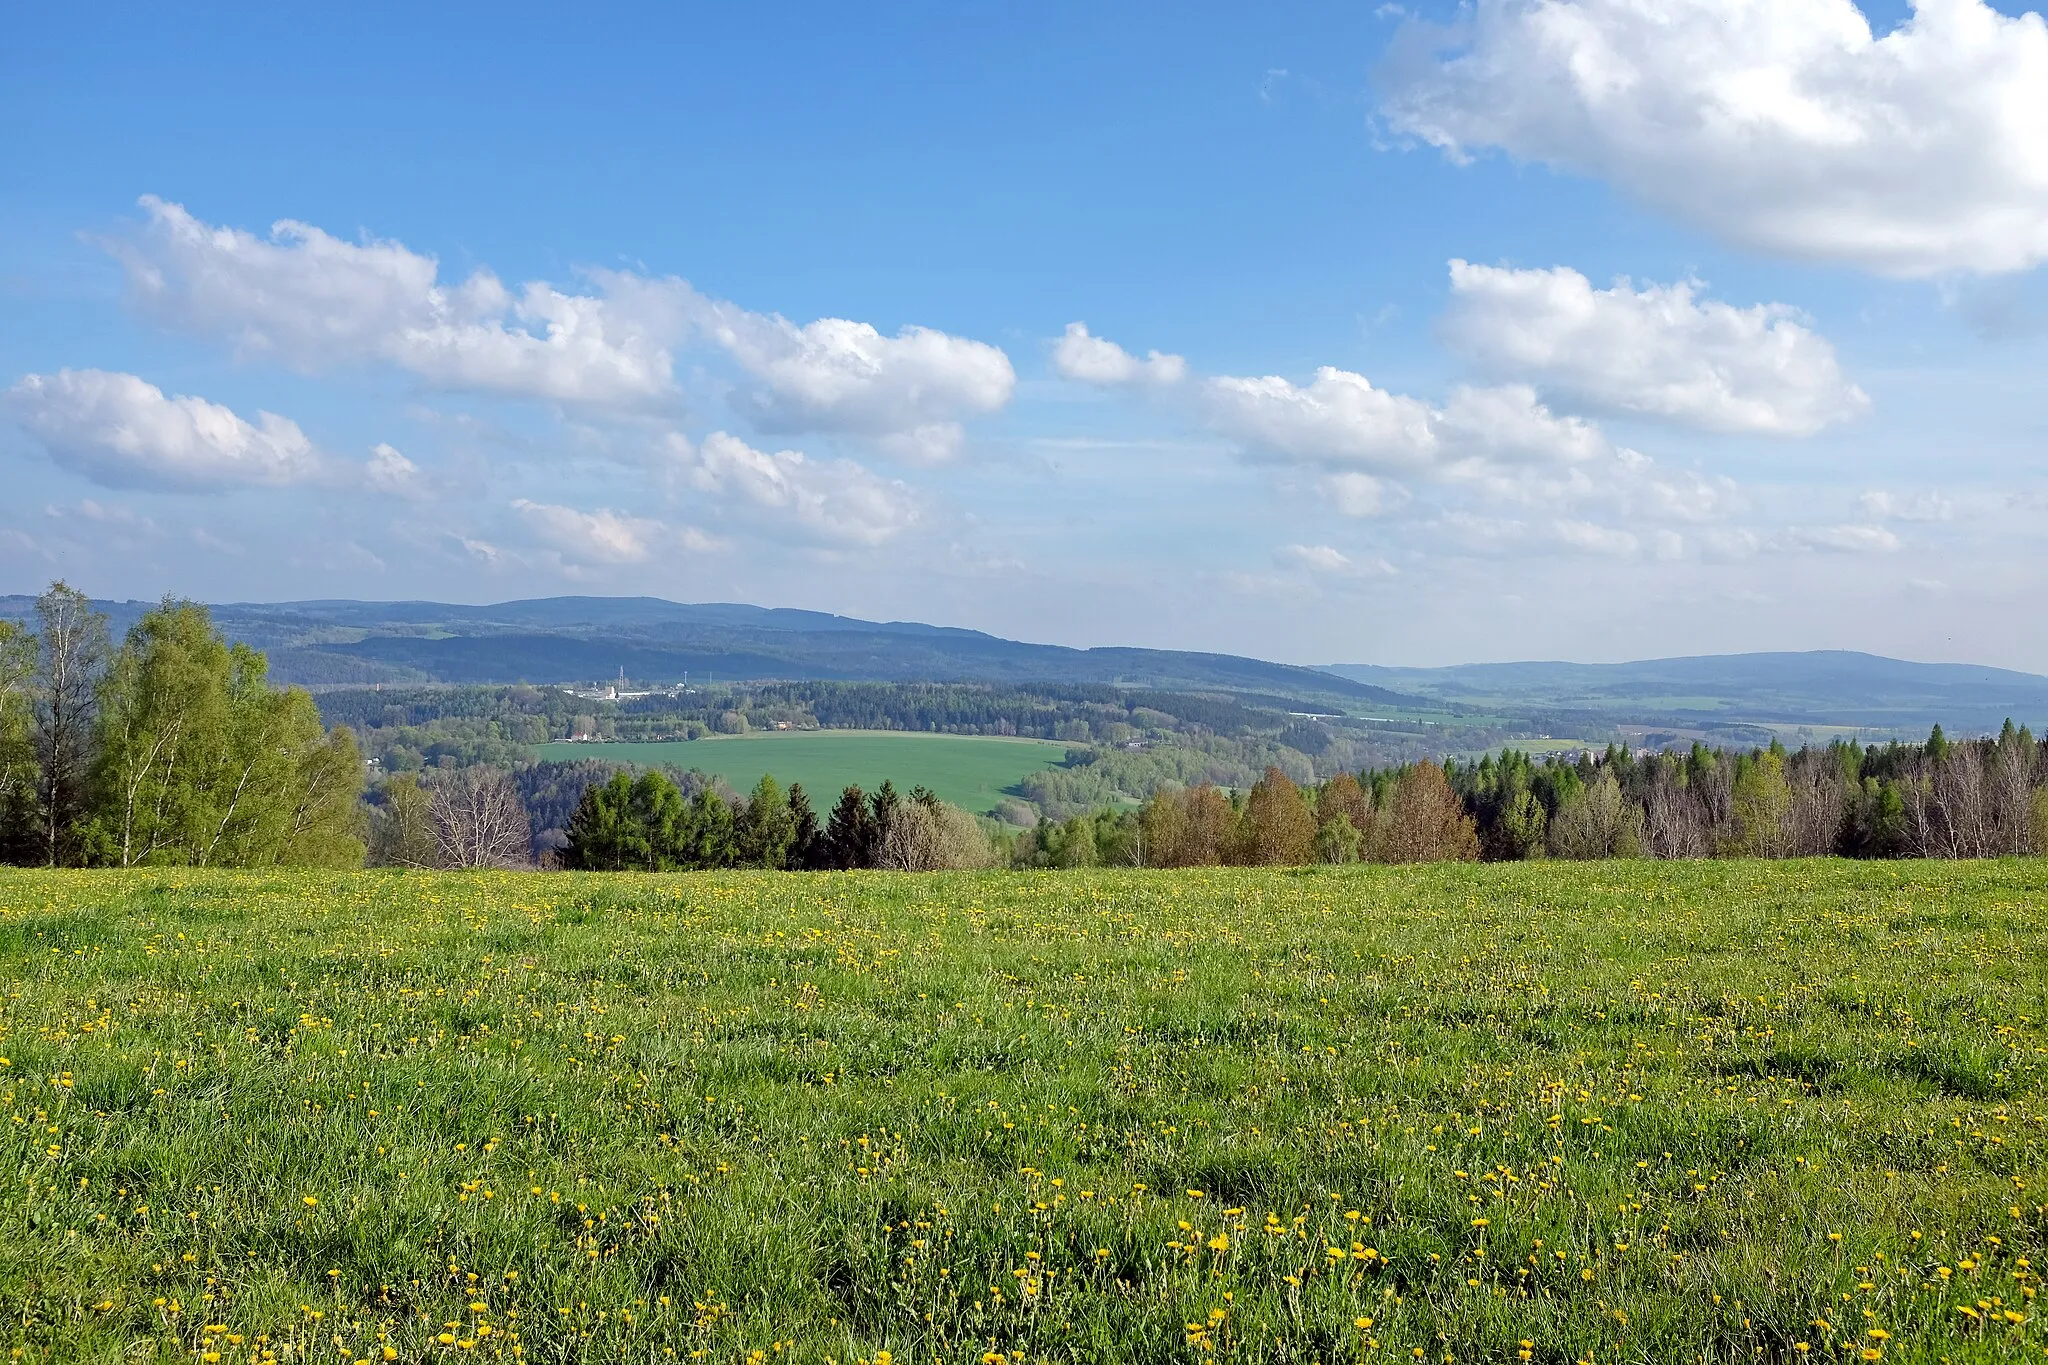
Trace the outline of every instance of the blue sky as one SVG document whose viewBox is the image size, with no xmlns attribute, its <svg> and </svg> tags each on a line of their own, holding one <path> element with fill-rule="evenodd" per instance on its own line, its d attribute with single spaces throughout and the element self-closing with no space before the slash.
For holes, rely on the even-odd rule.
<svg viewBox="0 0 2048 1365">
<path fill-rule="evenodd" d="M 1220 649 L 1294 660 L 1407 663 L 1839 647 L 2048 670 L 2039 616 L 2048 479 L 2041 372 L 2048 307 L 2048 28 L 2022 6 L 1955 0 L 1858 9 L 1842 0 L 1488 0 L 1473 9 L 1328 4 L 749 6 L 375 6 L 290 15 L 272 6 L 67 6 L 14 16 L 0 61 L 0 425 L 0 589 L 26 592 L 59 574 L 99 595 L 497 599 L 575 591 L 750 601 L 977 627 L 1029 639 Z"/>
</svg>

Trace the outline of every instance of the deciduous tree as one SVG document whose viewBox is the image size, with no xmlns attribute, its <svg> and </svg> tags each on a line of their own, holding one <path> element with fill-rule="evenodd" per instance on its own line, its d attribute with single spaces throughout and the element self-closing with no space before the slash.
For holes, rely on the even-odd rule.
<svg viewBox="0 0 2048 1365">
<path fill-rule="evenodd" d="M 84 860 L 99 687 L 106 668 L 109 652 L 107 622 L 85 595 L 58 581 L 37 600 L 39 666 L 35 682 L 34 750 L 38 771 L 37 808 L 39 861 L 51 866 L 72 866 Z"/>
</svg>

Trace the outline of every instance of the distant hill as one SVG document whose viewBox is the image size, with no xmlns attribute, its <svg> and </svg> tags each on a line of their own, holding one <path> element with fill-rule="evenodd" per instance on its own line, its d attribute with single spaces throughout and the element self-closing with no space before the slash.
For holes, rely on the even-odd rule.
<svg viewBox="0 0 2048 1365">
<path fill-rule="evenodd" d="M 625 676 L 640 682 L 775 680 L 971 681 L 1011 683 L 1098 683 L 1142 688 L 1257 693 L 1298 700 L 1310 710 L 1318 700 L 1399 707 L 1421 705 L 1418 699 L 1323 671 L 1229 655 L 1128 648 L 1076 649 L 1006 640 L 983 632 L 904 622 L 872 622 L 822 613 L 734 604 L 681 604 L 653 598 L 563 597 L 474 606 L 421 602 L 308 601 L 270 604 L 232 603 L 211 608 L 223 632 L 269 653 L 275 679 L 318 686 L 394 683 L 575 683 Z M 100 603 L 118 633 L 140 616 L 148 602 Z M 33 599 L 0 596 L 0 616 L 29 617 Z"/>
<path fill-rule="evenodd" d="M 1915 663 L 1855 652 L 1759 653 L 1589 665 L 1552 661 L 1407 668 L 1341 664 L 1313 669 L 1224 654 L 1129 648 L 1078 649 L 1008 640 L 979 631 L 729 603 L 684 604 L 656 598 L 556 597 L 483 605 L 335 600 L 219 604 L 211 609 L 225 634 L 268 652 L 275 679 L 319 688 L 387 684 L 564 684 L 626 677 L 640 683 L 796 681 L 979 682 L 1019 685 L 1099 684 L 1182 692 L 1230 693 L 1269 708 L 1400 717 L 1457 747 L 1451 732 L 1492 727 L 1500 736 L 1617 737 L 1664 744 L 1695 734 L 1746 744 L 1788 729 L 1840 727 L 1904 735 L 1922 734 L 1936 721 L 1959 733 L 1993 730 L 2007 717 L 2048 730 L 2048 678 L 1984 666 Z M 153 604 L 102 601 L 117 636 Z M 33 599 L 0 595 L 0 618 L 28 619 Z"/>
<path fill-rule="evenodd" d="M 2041 729 L 2048 720 L 2048 677 L 1977 665 L 1915 663 L 1847 650 L 1687 657 L 1601 665 L 1548 662 L 1477 664 L 1425 669 L 1355 665 L 1332 665 L 1326 670 L 1349 679 L 1467 706 L 1590 712 L 1645 723 L 1662 720 L 1677 725 L 1710 725 L 1743 722 L 1771 725 L 1830 725 L 1918 733 L 1938 722 L 1955 730 L 1991 730 L 2008 717 Z"/>
</svg>

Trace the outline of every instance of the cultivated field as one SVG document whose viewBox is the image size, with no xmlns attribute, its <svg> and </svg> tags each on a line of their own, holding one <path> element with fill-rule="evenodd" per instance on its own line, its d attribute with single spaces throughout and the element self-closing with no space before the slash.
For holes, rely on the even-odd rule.
<svg viewBox="0 0 2048 1365">
<path fill-rule="evenodd" d="M 987 813 L 1023 776 L 1061 763 L 1070 745 L 1050 741 L 905 732 L 828 730 L 753 734 L 664 743 L 555 743 L 537 747 L 538 757 L 551 760 L 594 758 L 648 765 L 669 764 L 721 776 L 739 792 L 749 791 L 764 774 L 773 774 L 780 784 L 802 783 L 822 821 L 843 788 L 852 783 L 871 790 L 890 779 L 901 792 L 922 784 L 945 801 L 976 813 Z"/>
<path fill-rule="evenodd" d="M 1994 1360 L 2043 1355 L 2034 1295 L 2048 1250 L 2048 864 L 1605 864 L 1274 872 L 791 876 L 0 874 L 0 1303 L 13 1359 L 213 1361 L 502 1358 L 761 1362 Z"/>
</svg>

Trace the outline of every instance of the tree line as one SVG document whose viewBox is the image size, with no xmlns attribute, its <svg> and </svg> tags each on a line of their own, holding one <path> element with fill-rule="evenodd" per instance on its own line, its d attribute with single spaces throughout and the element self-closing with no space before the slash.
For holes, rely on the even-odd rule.
<svg viewBox="0 0 2048 1365">
<path fill-rule="evenodd" d="M 203 605 L 169 599 L 140 618 L 117 647 L 88 597 L 59 581 L 37 599 L 34 630 L 0 620 L 0 857 L 11 863 L 50 866 L 359 866 L 365 854 L 359 831 L 363 768 L 350 731 L 327 729 L 307 692 L 270 686 L 264 654 L 221 638 Z"/>
<path fill-rule="evenodd" d="M 584 787 L 552 866 L 606 871 L 759 868 L 787 870 L 1260 866 L 1538 859 L 1763 857 L 1954 858 L 2048 854 L 2048 749 L 2010 722 L 1998 737 L 1950 742 L 1938 727 L 1924 744 L 1720 751 L 1696 743 L 1688 753 L 1607 751 L 1540 760 L 1513 750 L 1466 763 L 1426 761 L 1301 784 L 1276 765 L 1248 788 L 1164 785 L 1142 803 L 1108 806 L 1020 831 L 976 818 L 919 788 L 902 798 L 887 781 L 872 795 L 850 785 L 822 821 L 799 784 L 785 789 L 768 776 L 745 798 L 659 772 L 615 772 Z M 526 862 L 523 821 L 505 843 L 504 865 Z M 519 809 L 513 779 L 497 774 L 505 810 Z M 447 791 L 461 790 L 480 779 L 468 771 L 452 775 Z"/>
<path fill-rule="evenodd" d="M 1687 753 L 1631 753 L 1625 748 L 1540 760 L 1512 750 L 1471 763 L 1425 761 L 1397 769 L 1339 774 L 1318 785 L 1299 785 L 1277 767 L 1241 796 L 1207 785 L 1157 792 L 1137 811 L 1102 811 L 1028 832 L 1013 860 L 1039 866 L 1134 865 L 1171 866 L 1561 859 L 1754 857 L 1973 858 L 2048 854 L 2048 748 L 2009 720 L 1998 737 L 1950 741 L 1937 725 L 1925 743 L 1868 746 L 1846 741 L 1790 752 L 1779 743 L 1744 753 L 1694 746 Z"/>
<path fill-rule="evenodd" d="M 800 783 L 783 789 L 772 776 L 764 776 L 745 800 L 731 802 L 710 787 L 687 800 L 667 774 L 655 770 L 635 777 L 622 773 L 587 789 L 571 821 L 559 865 L 574 869 L 670 871 L 745 867 L 780 870 L 845 870 L 869 868 L 908 871 L 989 867 L 994 861 L 991 840 L 974 817 L 918 786 L 902 797 L 887 780 L 872 795 L 850 784 L 822 823 Z"/>
</svg>

